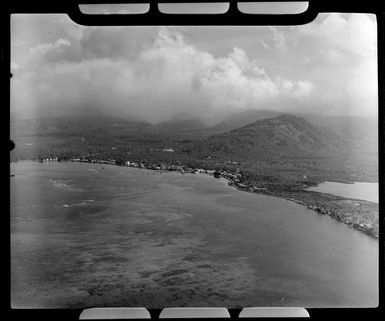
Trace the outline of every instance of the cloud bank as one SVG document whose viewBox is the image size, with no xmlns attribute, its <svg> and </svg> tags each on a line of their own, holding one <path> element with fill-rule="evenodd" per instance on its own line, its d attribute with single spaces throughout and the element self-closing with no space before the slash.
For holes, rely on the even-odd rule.
<svg viewBox="0 0 385 321">
<path fill-rule="evenodd" d="M 39 20 L 19 15 L 12 18 L 12 54 L 11 111 L 27 114 L 97 112 L 158 122 L 180 115 L 200 118 L 207 122 L 212 123 L 228 114 L 250 109 L 271 109 L 285 111 L 319 112 L 319 108 L 330 114 L 375 114 L 377 109 L 376 46 L 375 22 L 366 15 L 353 15 L 347 16 L 331 14 L 316 22 L 302 27 L 261 27 L 242 29 L 230 28 L 227 34 L 218 29 L 209 29 L 207 35 L 197 28 L 176 27 L 85 27 L 76 25 L 64 16 L 47 16 Z M 214 44 L 210 39 L 210 34 L 218 37 Z"/>
</svg>

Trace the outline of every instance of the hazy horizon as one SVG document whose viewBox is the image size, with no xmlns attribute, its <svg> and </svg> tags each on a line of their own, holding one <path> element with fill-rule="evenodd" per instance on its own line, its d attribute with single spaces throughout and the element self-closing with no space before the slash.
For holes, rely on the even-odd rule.
<svg viewBox="0 0 385 321">
<path fill-rule="evenodd" d="M 250 27 L 88 27 L 75 24 L 65 15 L 11 15 L 11 113 L 40 117 L 40 115 L 78 115 L 101 114 L 159 123 L 172 119 L 199 119 L 207 124 L 213 124 L 229 116 L 252 110 L 268 110 L 284 113 L 317 114 L 325 116 L 377 116 L 377 76 L 376 23 L 373 14 L 320 14 L 312 23 L 302 26 Z"/>
</svg>

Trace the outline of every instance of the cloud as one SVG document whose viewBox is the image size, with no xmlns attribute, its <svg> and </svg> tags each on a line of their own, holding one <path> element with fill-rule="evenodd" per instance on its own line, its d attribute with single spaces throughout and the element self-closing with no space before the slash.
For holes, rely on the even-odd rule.
<svg viewBox="0 0 385 321">
<path fill-rule="evenodd" d="M 109 58 L 113 59 L 117 58 L 124 59 L 130 59 L 137 56 L 139 52 L 150 46 L 155 41 L 156 31 L 154 28 L 138 27 L 133 26 L 129 28 L 123 27 L 113 27 L 101 28 L 97 27 L 84 29 L 80 41 L 80 49 L 85 59 L 100 58 Z"/>
<path fill-rule="evenodd" d="M 371 19 L 369 15 L 363 14 L 353 14 L 346 16 L 339 14 L 329 14 L 323 21 L 318 24 L 309 24 L 300 29 L 304 33 L 312 36 L 321 41 L 326 43 L 334 49 L 350 55 L 358 56 L 364 58 L 374 55 L 376 51 L 376 39 L 377 35 L 376 30 L 376 22 Z"/>
<path fill-rule="evenodd" d="M 44 55 L 51 51 L 56 49 L 62 46 L 69 46 L 71 45 L 68 39 L 59 39 L 52 43 L 45 43 L 37 45 L 33 47 L 29 50 L 31 54 L 36 55 Z"/>
<path fill-rule="evenodd" d="M 279 32 L 277 28 L 275 27 L 270 26 L 268 27 L 273 33 L 273 38 L 275 46 L 275 48 L 276 48 L 280 50 L 286 50 L 286 43 L 285 38 L 283 33 Z"/>
<path fill-rule="evenodd" d="M 267 44 L 262 40 L 260 40 L 261 45 L 266 49 L 269 50 L 271 50 L 270 46 Z"/>
<path fill-rule="evenodd" d="M 377 99 L 378 95 L 377 74 L 377 33 L 375 20 L 365 14 L 353 14 L 347 15 L 334 13 L 328 15 L 320 22 L 307 25 L 300 29 L 299 39 L 305 41 L 310 39 L 312 48 L 309 50 L 312 54 L 310 59 L 312 66 L 308 71 L 308 78 L 317 84 L 318 92 L 314 98 L 323 103 L 325 112 L 331 112 L 343 114 L 376 115 L 378 107 Z"/>
<path fill-rule="evenodd" d="M 52 30 L 56 38 L 44 32 L 41 25 L 37 36 L 17 27 L 12 37 L 12 110 L 19 110 L 75 112 L 86 111 L 102 112 L 131 117 L 135 117 L 155 122 L 166 120 L 176 114 L 185 114 L 211 122 L 222 115 L 248 109 L 268 108 L 284 111 L 297 111 L 334 113 L 375 114 L 377 106 L 376 62 L 375 37 L 375 22 L 366 16 L 353 17 L 335 14 L 326 16 L 308 25 L 295 27 L 247 28 L 207 29 L 210 34 L 209 41 L 205 37 L 205 27 L 81 27 L 62 18 L 46 19 L 47 29 Z M 41 20 L 34 20 L 34 24 L 41 24 Z M 215 40 L 215 46 L 207 45 Z"/>
<path fill-rule="evenodd" d="M 93 33 L 81 40 L 87 45 L 82 47 L 85 58 L 77 62 L 59 60 L 55 62 L 47 61 L 38 65 L 39 73 L 25 75 L 23 83 L 30 83 L 29 93 L 33 92 L 36 105 L 50 107 L 67 105 L 92 106 L 97 110 L 107 109 L 112 112 L 131 115 L 155 122 L 164 120 L 177 113 L 186 113 L 196 117 L 201 117 L 209 121 L 219 113 L 229 113 L 239 110 L 257 107 L 270 99 L 278 96 L 283 92 L 297 98 L 306 93 L 305 86 L 308 82 L 293 82 L 292 88 L 283 89 L 281 80 L 268 74 L 255 60 L 251 60 L 243 49 L 235 47 L 226 56 L 217 58 L 208 52 L 200 50 L 188 43 L 180 32 L 162 26 L 152 42 L 140 48 L 135 47 L 136 55 L 129 55 L 125 48 L 118 47 L 114 56 L 107 54 L 114 49 L 115 41 L 107 42 L 108 34 L 103 34 L 104 48 L 98 47 L 102 42 L 88 39 Z M 45 55 L 62 47 L 70 46 L 69 40 L 59 39 L 53 43 L 44 43 L 30 49 L 31 54 Z M 98 46 L 91 51 L 94 55 L 89 55 L 89 42 Z M 100 33 L 95 38 L 100 40 Z"/>
<path fill-rule="evenodd" d="M 296 84 L 296 88 L 294 91 L 294 96 L 296 97 L 300 97 L 306 95 L 308 95 L 313 89 L 313 84 L 310 82 L 306 80 L 304 81 L 298 81 Z"/>
</svg>

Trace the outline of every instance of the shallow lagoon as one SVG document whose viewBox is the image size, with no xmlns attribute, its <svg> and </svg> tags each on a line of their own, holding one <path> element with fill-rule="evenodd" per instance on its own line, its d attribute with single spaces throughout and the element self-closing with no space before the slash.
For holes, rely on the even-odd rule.
<svg viewBox="0 0 385 321">
<path fill-rule="evenodd" d="M 287 200 L 239 191 L 228 186 L 226 181 L 211 176 L 152 171 L 98 164 L 20 162 L 11 165 L 11 172 L 15 174 L 11 179 L 11 293 L 13 307 L 67 307 L 81 308 L 89 306 L 144 306 L 150 308 L 159 308 L 167 306 L 225 306 L 230 308 L 248 306 L 376 306 L 378 298 L 378 241 L 341 223 Z"/>
<path fill-rule="evenodd" d="M 379 202 L 379 187 L 378 183 L 358 182 L 354 182 L 353 184 L 349 184 L 336 182 L 331 182 L 327 181 L 322 183 L 315 187 L 308 188 L 307 190 L 312 191 L 331 194 L 348 198 L 358 199 L 365 200 L 377 203 Z"/>
</svg>

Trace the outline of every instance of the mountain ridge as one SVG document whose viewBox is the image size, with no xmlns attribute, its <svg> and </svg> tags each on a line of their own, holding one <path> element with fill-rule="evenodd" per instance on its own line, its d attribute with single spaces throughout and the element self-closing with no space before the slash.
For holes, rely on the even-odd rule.
<svg viewBox="0 0 385 321">
<path fill-rule="evenodd" d="M 208 154 L 211 149 L 216 151 L 220 154 L 228 154 L 234 157 L 240 158 L 265 159 L 284 157 L 321 157 L 328 153 L 334 152 L 343 147 L 344 141 L 335 135 L 326 132 L 301 117 L 287 114 L 283 114 L 272 118 L 261 119 L 236 129 L 231 130 L 227 132 L 213 135 L 202 142 L 201 151 Z"/>
</svg>

